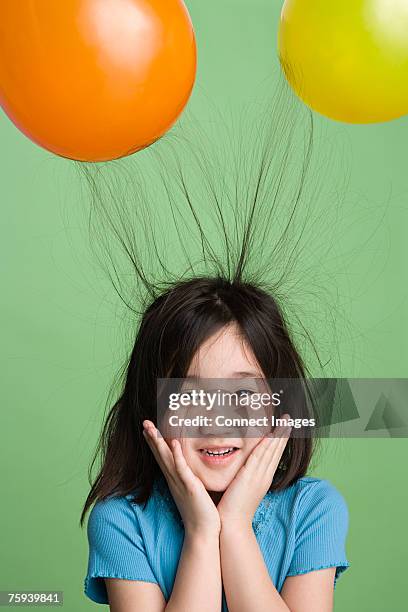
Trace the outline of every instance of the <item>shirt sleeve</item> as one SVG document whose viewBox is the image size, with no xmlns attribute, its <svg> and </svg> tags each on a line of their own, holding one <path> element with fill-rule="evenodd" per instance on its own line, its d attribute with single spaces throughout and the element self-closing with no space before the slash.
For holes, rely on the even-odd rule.
<svg viewBox="0 0 408 612">
<path fill-rule="evenodd" d="M 84 584 L 84 592 L 89 598 L 97 603 L 108 604 L 108 599 L 106 587 L 103 578 L 109 577 L 148 582 L 158 583 L 147 558 L 138 520 L 130 502 L 124 497 L 114 497 L 97 502 L 92 509 L 88 519 L 87 530 L 89 548 L 88 569 Z"/>
<path fill-rule="evenodd" d="M 348 509 L 345 500 L 335 487 L 325 480 L 319 480 L 308 487 L 299 501 L 296 528 L 296 540 L 294 553 L 287 576 L 309 573 L 313 571 L 330 567 L 336 567 L 334 585 L 338 578 L 350 565 L 346 556 L 345 545 L 349 522 Z"/>
</svg>

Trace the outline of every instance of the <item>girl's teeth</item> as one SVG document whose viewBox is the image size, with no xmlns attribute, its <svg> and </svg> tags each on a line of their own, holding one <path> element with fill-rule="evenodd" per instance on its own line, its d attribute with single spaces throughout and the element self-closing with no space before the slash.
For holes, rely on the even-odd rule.
<svg viewBox="0 0 408 612">
<path fill-rule="evenodd" d="M 226 455 L 230 453 L 235 449 L 231 448 L 229 449 L 224 450 L 226 451 L 215 451 L 203 450 L 202 452 L 207 455 L 212 456 L 217 456 Z"/>
</svg>

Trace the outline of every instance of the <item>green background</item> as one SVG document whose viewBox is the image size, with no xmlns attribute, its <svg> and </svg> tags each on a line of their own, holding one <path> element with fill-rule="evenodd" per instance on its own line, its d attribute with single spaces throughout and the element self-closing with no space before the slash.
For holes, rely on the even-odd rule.
<svg viewBox="0 0 408 612">
<path fill-rule="evenodd" d="M 125 326 L 114 292 L 90 250 L 86 222 L 86 202 L 79 197 L 78 177 L 69 161 L 55 157 L 31 143 L 2 115 L 0 119 L 2 162 L 0 166 L 1 198 L 2 337 L 1 348 L 2 397 L 1 426 L 1 553 L 0 590 L 64 590 L 66 610 L 78 612 L 97 607 L 81 594 L 87 559 L 86 533 L 77 527 L 80 511 L 88 490 L 86 470 L 99 432 L 109 386 L 130 346 L 131 330 Z M 326 149 L 342 153 L 321 178 L 342 203 L 343 218 L 334 228 L 332 238 L 337 259 L 331 269 L 331 290 L 341 306 L 335 316 L 335 339 L 329 322 L 320 337 L 337 348 L 340 357 L 333 371 L 339 376 L 374 377 L 403 377 L 407 376 L 408 338 L 407 277 L 406 271 L 408 211 L 407 202 L 408 180 L 406 168 L 408 123 L 406 117 L 383 125 L 347 126 L 316 116 L 316 124 L 321 134 L 318 154 L 324 157 Z M 352 567 L 340 578 L 336 592 L 336 611 L 383 612 L 405 610 L 406 593 L 404 541 L 407 503 L 406 470 L 407 439 L 328 440 L 314 462 L 314 474 L 331 480 L 345 496 L 351 513 L 347 552 Z M 199 55 L 198 77 L 189 108 L 198 118 L 206 116 L 211 108 L 239 108 L 259 97 L 265 84 L 273 87 L 279 77 L 275 38 L 281 3 L 270 0 L 189 0 L 187 4 L 196 30 Z M 332 205 L 329 196 L 315 202 L 324 217 Z M 316 258 L 316 268 L 323 263 Z"/>
</svg>

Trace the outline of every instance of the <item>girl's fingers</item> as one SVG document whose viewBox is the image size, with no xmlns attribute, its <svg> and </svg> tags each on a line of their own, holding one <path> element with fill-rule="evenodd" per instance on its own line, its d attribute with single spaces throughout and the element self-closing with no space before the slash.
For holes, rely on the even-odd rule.
<svg viewBox="0 0 408 612">
<path fill-rule="evenodd" d="M 171 443 L 171 447 L 173 454 L 174 462 L 177 473 L 181 479 L 183 483 L 187 486 L 193 485 L 195 481 L 195 477 L 191 469 L 188 465 L 185 459 L 180 442 L 174 438 Z"/>
<path fill-rule="evenodd" d="M 258 468 L 267 449 L 267 446 L 272 443 L 266 438 L 262 438 L 254 448 L 248 457 L 244 465 L 249 476 L 257 471 Z"/>
<path fill-rule="evenodd" d="M 262 459 L 262 468 L 267 472 L 272 472 L 272 476 L 278 466 L 287 444 L 290 437 L 292 427 L 283 427 L 278 434 L 279 437 L 274 437 L 274 439 L 270 446 L 265 453 Z"/>
<path fill-rule="evenodd" d="M 291 426 L 284 424 L 276 426 L 274 431 L 268 434 L 267 438 L 272 439 L 283 441 L 286 446 L 288 438 L 289 439 L 292 428 Z M 284 421 L 284 423 L 287 422 L 290 417 L 290 414 L 285 414 L 281 417 Z"/>
<path fill-rule="evenodd" d="M 285 413 L 280 417 L 278 418 L 283 420 L 283 424 L 280 424 L 275 427 L 274 431 L 269 434 L 268 433 L 268 437 L 273 437 L 277 438 L 282 436 L 288 429 L 290 430 L 293 428 L 285 423 L 291 418 L 289 414 Z"/>
<path fill-rule="evenodd" d="M 168 472 L 168 468 L 163 460 L 154 443 L 151 434 L 150 434 L 145 430 L 144 429 L 143 434 L 143 435 L 152 453 L 163 472 L 166 476 L 167 478 Z"/>
<path fill-rule="evenodd" d="M 169 484 L 171 483 L 176 486 L 181 481 L 182 485 L 191 488 L 194 483 L 194 476 L 185 459 L 180 444 L 178 440 L 171 440 L 171 449 L 163 439 L 161 439 L 167 449 L 164 453 L 169 453 L 171 460 L 164 459 L 163 454 L 160 450 L 161 443 L 157 444 L 152 440 L 158 440 L 151 428 L 149 434 L 146 429 L 143 432 L 144 436 L 148 443 Z"/>
<path fill-rule="evenodd" d="M 275 436 L 274 433 L 268 435 L 261 439 L 257 445 L 253 449 L 247 460 L 248 464 L 257 464 L 269 453 L 273 451 L 280 439 L 280 437 Z"/>
<path fill-rule="evenodd" d="M 157 449 L 160 454 L 164 460 L 172 460 L 172 454 L 167 444 L 164 439 L 160 434 L 159 430 L 154 426 L 154 424 L 149 421 L 143 421 L 148 424 L 145 428 L 149 437 L 149 438 Z"/>
<path fill-rule="evenodd" d="M 273 466 L 276 460 L 277 464 L 278 464 L 290 436 L 291 426 L 281 425 L 275 428 L 274 432 L 273 432 L 261 440 L 249 456 L 245 465 L 250 469 L 254 471 L 259 470 L 267 470 L 269 466 Z M 291 417 L 284 414 L 282 418 L 286 420 Z"/>
<path fill-rule="evenodd" d="M 185 485 L 191 485 L 194 481 L 194 476 L 185 459 L 182 451 L 181 446 L 177 440 L 173 440 L 170 448 L 166 441 L 159 434 L 159 430 L 150 422 L 146 422 L 148 425 L 145 430 L 147 432 L 145 436 L 159 464 L 166 476 L 174 482 L 180 478 Z"/>
<path fill-rule="evenodd" d="M 167 475 L 173 475 L 174 471 L 174 462 L 173 455 L 166 442 L 159 434 L 159 431 L 154 426 L 149 426 L 145 428 L 144 433 L 145 438 L 151 449 L 157 461 L 164 472 L 167 472 Z"/>
<path fill-rule="evenodd" d="M 267 461 L 275 452 L 283 453 L 283 451 L 286 446 L 291 434 L 292 428 L 291 426 L 283 425 L 277 427 L 273 433 L 269 434 L 268 438 L 270 441 L 265 452 L 264 457 Z"/>
</svg>

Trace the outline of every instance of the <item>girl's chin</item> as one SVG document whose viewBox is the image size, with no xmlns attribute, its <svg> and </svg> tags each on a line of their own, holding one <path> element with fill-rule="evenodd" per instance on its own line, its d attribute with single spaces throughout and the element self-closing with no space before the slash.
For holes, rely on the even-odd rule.
<svg viewBox="0 0 408 612">
<path fill-rule="evenodd" d="M 203 483 L 207 491 L 210 491 L 219 493 L 223 493 L 227 489 L 231 482 L 232 478 L 225 479 L 219 478 L 204 478 L 199 478 Z"/>
<path fill-rule="evenodd" d="M 239 470 L 239 466 L 226 466 L 220 469 L 215 470 L 210 468 L 206 468 L 206 466 L 194 466 L 193 471 L 203 484 L 208 491 L 219 492 L 224 492 L 229 486 Z"/>
</svg>

